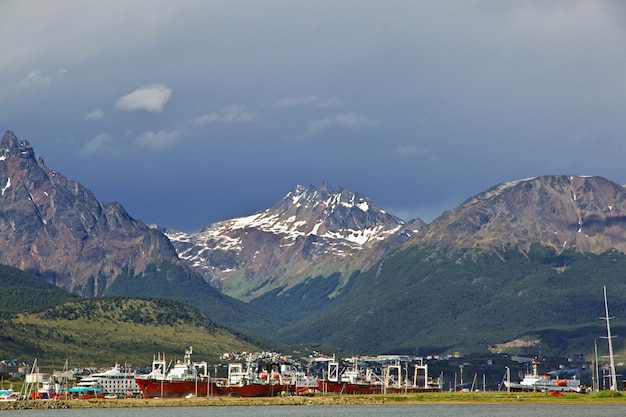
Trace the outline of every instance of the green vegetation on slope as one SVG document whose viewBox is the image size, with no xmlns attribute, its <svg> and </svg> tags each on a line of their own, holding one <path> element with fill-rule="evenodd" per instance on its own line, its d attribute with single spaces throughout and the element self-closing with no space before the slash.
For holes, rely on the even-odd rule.
<svg viewBox="0 0 626 417">
<path fill-rule="evenodd" d="M 0 264 L 0 359 L 13 358 L 28 361 L 38 357 L 43 364 L 62 363 L 67 359 L 74 364 L 101 366 L 124 361 L 138 366 L 150 364 L 153 354 L 160 352 L 181 357 L 188 346 L 194 346 L 194 356 L 199 360 L 215 359 L 224 352 L 255 349 L 252 343 L 215 324 L 202 312 L 181 302 L 168 299 L 135 299 L 120 297 L 109 297 L 82 299 L 23 271 Z M 147 273 L 137 277 L 126 276 L 126 283 L 139 293 L 143 287 L 150 296 L 169 292 L 178 297 L 193 299 L 208 309 L 216 309 L 230 300 L 212 289 L 206 290 L 209 285 L 190 276 L 179 285 L 176 281 L 180 275 L 175 266 L 162 265 L 148 269 Z"/>
<path fill-rule="evenodd" d="M 310 342 L 331 344 L 359 353 L 403 352 L 410 353 L 415 351 L 435 353 L 458 350 L 468 352 L 486 351 L 489 347 L 524 336 L 528 339 L 541 339 L 541 351 L 558 355 L 576 352 L 590 352 L 593 348 L 593 340 L 605 332 L 602 321 L 598 320 L 604 313 L 602 286 L 607 285 L 612 316 L 619 317 L 612 323 L 616 326 L 626 324 L 626 256 L 617 252 L 610 252 L 598 255 L 567 252 L 557 255 L 545 248 L 533 247 L 528 255 L 513 250 L 496 256 L 484 256 L 477 263 L 444 257 L 432 257 L 432 252 L 413 248 L 395 253 L 365 272 L 352 278 L 344 293 L 320 314 L 283 328 L 279 334 L 285 342 Z M 538 346 L 530 346 L 530 351 L 537 352 Z"/>
<path fill-rule="evenodd" d="M 0 264 L 0 316 L 7 317 L 12 313 L 28 311 L 35 311 L 56 305 L 65 301 L 78 298 L 57 287 L 42 280 L 35 276 L 15 268 Z"/>
<path fill-rule="evenodd" d="M 200 311 L 179 302 L 160 299 L 135 299 L 116 297 L 105 297 L 72 301 L 35 313 L 21 313 L 10 319 L 4 319 L 0 324 L 0 357 L 16 357 L 26 360 L 39 358 L 41 364 L 62 363 L 67 359 L 74 366 L 101 366 L 118 362 L 141 366 L 149 364 L 156 352 L 166 352 L 168 356 L 182 358 L 185 348 L 194 346 L 194 358 L 198 360 L 215 360 L 224 352 L 256 349 L 252 344 L 242 340 L 226 330 L 215 325 Z"/>
<path fill-rule="evenodd" d="M 318 313 L 328 305 L 331 294 L 336 290 L 340 283 L 340 273 L 335 273 L 327 277 L 318 276 L 314 278 L 309 278 L 302 282 L 288 289 L 284 287 L 268 292 L 252 300 L 249 304 L 269 314 L 273 314 L 282 317 L 287 317 L 291 320 L 297 320 L 305 318 Z"/>
<path fill-rule="evenodd" d="M 179 266 L 164 262 L 158 265 L 149 265 L 144 273 L 135 275 L 134 271 L 127 271 L 115 280 L 107 291 L 107 295 L 138 297 L 151 297 L 166 298 L 179 301 L 197 308 L 208 315 L 215 323 L 244 332 L 261 336 L 265 333 L 267 337 L 267 322 L 277 326 L 285 325 L 285 321 L 277 316 L 262 313 L 248 304 L 230 297 L 221 293 L 206 282 L 198 275 L 181 271 Z"/>
</svg>

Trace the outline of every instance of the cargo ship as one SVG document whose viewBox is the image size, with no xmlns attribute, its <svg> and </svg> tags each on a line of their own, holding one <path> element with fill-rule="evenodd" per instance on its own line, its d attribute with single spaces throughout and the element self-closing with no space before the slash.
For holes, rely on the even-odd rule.
<svg viewBox="0 0 626 417">
<path fill-rule="evenodd" d="M 333 355 L 333 360 L 328 362 L 326 377 L 319 382 L 320 390 L 324 393 L 349 394 L 378 394 L 383 393 L 383 384 L 381 378 L 368 369 L 364 372 L 359 368 L 357 359 L 353 357 L 353 366 L 347 368 L 340 372 L 339 362 L 335 361 Z"/>
<path fill-rule="evenodd" d="M 151 372 L 147 374 L 135 374 L 135 380 L 144 398 L 181 398 L 195 396 L 207 396 L 212 386 L 208 373 L 208 367 L 206 362 L 200 363 L 191 363 L 192 346 L 185 351 L 184 361 L 176 361 L 176 364 L 168 369 L 165 354 L 160 353 L 153 357 L 152 368 Z"/>
<path fill-rule="evenodd" d="M 239 397 L 267 397 L 287 394 L 288 386 L 283 379 L 281 373 L 272 369 L 263 370 L 257 374 L 249 364 L 246 368 L 240 363 L 231 363 L 228 367 L 228 378 L 215 378 L 214 385 L 216 389 L 216 395 L 232 396 Z"/>
</svg>

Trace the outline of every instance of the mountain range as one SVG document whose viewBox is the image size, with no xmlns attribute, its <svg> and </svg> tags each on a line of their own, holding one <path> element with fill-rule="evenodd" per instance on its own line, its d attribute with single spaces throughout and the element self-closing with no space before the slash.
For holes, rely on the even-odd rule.
<svg viewBox="0 0 626 417">
<path fill-rule="evenodd" d="M 381 209 L 363 195 L 324 183 L 320 188 L 297 186 L 271 208 L 247 216 L 210 224 L 197 234 L 146 225 L 128 215 L 119 203 L 100 203 L 88 189 L 48 168 L 27 142 L 18 140 L 12 132 L 6 132 L 0 144 L 0 263 L 17 267 L 82 297 L 109 295 L 170 297 L 198 307 L 217 323 L 276 342 L 335 346 L 358 352 L 441 352 L 453 350 L 550 349 L 558 353 L 591 350 L 591 341 L 603 333 L 596 319 L 602 315 L 601 288 L 606 284 L 615 306 L 613 315 L 626 317 L 624 276 L 626 235 L 626 192 L 623 187 L 604 178 L 567 175 L 542 176 L 495 185 L 427 223 L 417 219 L 407 223 Z"/>
</svg>

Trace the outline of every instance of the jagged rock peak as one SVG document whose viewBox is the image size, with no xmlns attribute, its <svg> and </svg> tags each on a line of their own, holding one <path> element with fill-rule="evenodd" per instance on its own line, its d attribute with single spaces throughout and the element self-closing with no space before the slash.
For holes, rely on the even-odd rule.
<svg viewBox="0 0 626 417">
<path fill-rule="evenodd" d="M 28 142 L 19 140 L 13 132 L 7 130 L 0 143 L 0 183 L 2 187 L 0 201 L 0 264 L 10 265 L 34 274 L 56 285 L 85 296 L 104 295 L 118 277 L 125 279 L 129 276 L 126 271 L 133 270 L 133 275 L 143 273 L 149 265 L 165 261 L 179 264 L 182 274 L 187 275 L 188 270 L 181 265 L 174 250 L 166 236 L 133 219 L 119 203 L 100 203 L 90 191 L 77 182 L 47 168 Z"/>
<path fill-rule="evenodd" d="M 211 224 L 203 228 L 200 233 L 192 234 L 167 230 L 167 235 L 183 260 L 191 267 L 203 274 L 206 280 L 219 287 L 226 293 L 247 301 L 264 293 L 296 284 L 309 277 L 339 272 L 342 277 L 342 286 L 353 270 L 366 268 L 380 257 L 385 249 L 399 246 L 411 236 L 414 225 L 409 230 L 402 220 L 382 210 L 360 194 L 341 187 L 333 188 L 325 181 L 320 187 L 297 185 L 271 208 L 242 217 Z"/>
<path fill-rule="evenodd" d="M 370 200 L 359 193 L 355 193 L 342 187 L 333 188 L 327 182 L 323 182 L 319 189 L 312 185 L 305 187 L 301 185 L 297 185 L 294 189 L 285 196 L 284 200 L 290 201 L 293 205 L 300 206 L 305 206 L 318 204 L 322 203 L 331 208 L 341 205 L 345 207 L 357 207 L 366 213 L 372 205 Z"/>
<path fill-rule="evenodd" d="M 11 130 L 7 130 L 3 136 L 2 140 L 0 143 L 0 149 L 2 149 L 3 156 L 13 155 L 18 156 L 25 157 L 23 156 L 33 157 L 35 156 L 34 151 L 28 141 L 24 140 L 19 140 Z"/>
</svg>

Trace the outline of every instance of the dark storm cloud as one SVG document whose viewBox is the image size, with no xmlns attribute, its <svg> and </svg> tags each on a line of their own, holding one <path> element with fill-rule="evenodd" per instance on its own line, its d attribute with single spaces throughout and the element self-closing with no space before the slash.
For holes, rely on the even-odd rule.
<svg viewBox="0 0 626 417">
<path fill-rule="evenodd" d="M 626 92 L 625 17 L 623 3 L 610 1 L 444 1 L 193 1 L 8 1 L 0 2 L 0 124 L 30 142 L 50 167 L 88 186 L 103 201 L 120 201 L 135 218 L 174 228 L 195 231 L 207 223 L 267 208 L 298 184 L 319 185 L 324 181 L 363 193 L 386 210 L 407 219 L 417 217 L 428 220 L 498 182 L 554 173 L 601 175 L 618 182 L 626 182 L 623 170 Z"/>
</svg>

